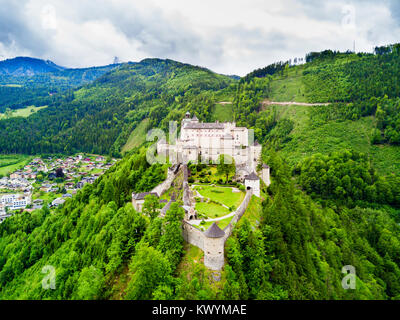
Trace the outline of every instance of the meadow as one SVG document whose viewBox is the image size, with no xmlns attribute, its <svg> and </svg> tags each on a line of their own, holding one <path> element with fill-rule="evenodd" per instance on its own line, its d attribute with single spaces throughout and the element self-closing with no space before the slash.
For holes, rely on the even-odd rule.
<svg viewBox="0 0 400 320">
<path fill-rule="evenodd" d="M 6 176 L 11 173 L 25 166 L 30 161 L 32 157 L 24 155 L 0 155 L 0 176 Z"/>
<path fill-rule="evenodd" d="M 0 113 L 0 119 L 22 117 L 26 118 L 42 109 L 44 109 L 48 107 L 46 106 L 37 107 L 35 106 L 29 106 L 24 108 L 12 110 L 11 114 L 9 115 L 4 114 L 6 113 Z"/>
</svg>

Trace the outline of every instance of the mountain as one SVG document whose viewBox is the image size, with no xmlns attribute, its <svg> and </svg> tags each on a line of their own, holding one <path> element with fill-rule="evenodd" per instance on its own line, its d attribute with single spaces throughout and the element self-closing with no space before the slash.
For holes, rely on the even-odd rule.
<svg viewBox="0 0 400 320">
<path fill-rule="evenodd" d="M 0 150 L 7 152 L 31 153 L 88 151 L 98 153 L 119 155 L 125 146 L 126 154 L 119 162 L 91 185 L 87 185 L 62 207 L 51 212 L 45 207 L 32 213 L 19 213 L 0 223 L 0 299 L 248 299 L 305 300 L 400 299 L 400 148 L 396 137 L 399 131 L 400 53 L 394 45 L 373 55 L 326 51 L 309 55 L 306 64 L 292 67 L 280 63 L 255 71 L 239 80 L 216 74 L 209 70 L 169 60 L 146 59 L 138 63 L 119 65 L 91 83 L 46 98 L 47 107 L 28 117 L 0 120 Z M 188 110 L 202 121 L 228 120 L 253 129 L 257 139 L 263 146 L 263 161 L 271 167 L 271 187 L 262 186 L 262 199 L 252 198 L 248 208 L 225 245 L 226 264 L 219 283 L 202 262 L 202 251 L 184 243 L 182 236 L 182 209 L 173 205 L 164 219 L 152 219 L 135 211 L 131 204 L 131 192 L 148 192 L 166 177 L 167 165 L 149 164 L 146 160 L 147 144 L 144 139 L 147 129 L 154 128 L 168 130 L 168 121 L 181 119 Z M 44 266 L 54 266 L 57 275 L 55 290 L 43 290 L 41 285 L 44 276 L 41 271 Z M 342 284 L 344 266 L 353 266 L 356 271 L 356 290 L 345 290 Z M 209 169 L 194 165 L 193 170 L 205 176 L 214 174 Z"/>
<path fill-rule="evenodd" d="M 27 118 L 17 118 L 0 121 L 0 148 L 3 152 L 32 153 L 73 152 L 80 150 L 92 152 L 118 155 L 131 133 L 142 120 L 150 118 L 149 127 L 161 126 L 168 129 L 168 121 L 182 117 L 186 109 L 197 113 L 200 119 L 211 119 L 211 111 L 219 94 L 232 90 L 235 81 L 227 76 L 219 75 L 209 70 L 169 60 L 147 59 L 137 63 L 129 63 L 118 66 L 91 83 L 74 90 L 70 90 L 40 100 L 39 104 L 49 106 Z M 33 100 L 32 104 L 39 105 Z M 69 72 L 65 69 L 62 73 Z"/>
<path fill-rule="evenodd" d="M 2 113 L 8 108 L 15 109 L 24 108 L 33 104 L 40 105 L 45 105 L 45 97 L 92 82 L 100 76 L 118 66 L 118 64 L 96 67 L 70 69 L 57 66 L 51 62 L 32 58 L 16 58 L 11 60 L 7 60 L 0 62 L 3 68 L 0 67 L 0 113 Z"/>
<path fill-rule="evenodd" d="M 0 75 L 23 76 L 31 76 L 39 74 L 53 72 L 58 71 L 66 69 L 55 64 L 49 60 L 44 60 L 28 57 L 17 57 L 12 59 L 7 59 L 3 61 L 0 61 Z"/>
</svg>

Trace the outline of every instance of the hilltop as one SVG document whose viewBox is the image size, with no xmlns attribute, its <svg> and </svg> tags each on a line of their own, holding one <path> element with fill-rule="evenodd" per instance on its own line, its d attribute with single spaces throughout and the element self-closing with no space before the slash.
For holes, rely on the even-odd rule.
<svg viewBox="0 0 400 320">
<path fill-rule="evenodd" d="M 49 60 L 45 60 L 28 57 L 16 57 L 16 58 L 0 61 L 0 75 L 23 76 L 31 76 L 39 74 L 52 72 L 59 71 L 65 69 L 65 68 L 57 65 Z"/>
</svg>

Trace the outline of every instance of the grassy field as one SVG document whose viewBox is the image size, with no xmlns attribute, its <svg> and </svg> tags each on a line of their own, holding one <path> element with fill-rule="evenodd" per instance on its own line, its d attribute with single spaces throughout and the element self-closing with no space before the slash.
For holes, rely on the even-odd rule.
<svg viewBox="0 0 400 320">
<path fill-rule="evenodd" d="M 270 100 L 278 102 L 290 102 L 288 101 L 297 102 L 307 102 L 304 92 L 305 92 L 305 88 L 302 79 L 303 66 L 298 67 L 289 69 L 287 76 L 275 75 L 271 84 L 270 89 L 271 90 L 269 98 Z"/>
<path fill-rule="evenodd" d="M 215 104 L 214 108 L 213 109 L 213 121 L 217 120 L 221 122 L 232 122 L 234 118 L 233 108 L 233 104 Z"/>
<path fill-rule="evenodd" d="M 132 132 L 129 137 L 125 145 L 123 146 L 121 151 L 124 153 L 129 151 L 136 147 L 140 146 L 141 144 L 145 142 L 146 138 L 147 129 L 148 127 L 149 119 L 144 119 Z"/>
<path fill-rule="evenodd" d="M 47 108 L 47 106 L 36 107 L 34 106 L 28 106 L 28 107 L 20 109 L 13 110 L 9 118 L 20 117 L 28 117 L 33 114 L 42 109 Z M 0 119 L 6 118 L 4 113 L 0 113 Z"/>
<path fill-rule="evenodd" d="M 265 108 L 276 108 L 279 119 L 291 119 L 294 123 L 294 128 L 290 136 L 291 140 L 282 146 L 282 156 L 291 164 L 297 163 L 304 158 L 316 153 L 322 153 L 324 154 L 345 149 L 355 150 L 369 155 L 375 168 L 382 174 L 389 174 L 399 172 L 400 168 L 400 146 L 383 145 L 379 146 L 369 144 L 374 121 L 373 117 L 365 117 L 353 122 L 349 120 L 340 122 L 334 121 L 330 121 L 322 125 L 316 126 L 310 121 L 310 112 L 313 107 L 301 106 L 268 106 Z"/>
<path fill-rule="evenodd" d="M 198 186 L 194 188 L 204 197 L 223 204 L 229 207 L 235 206 L 237 209 L 245 197 L 245 192 L 234 193 L 231 188 L 220 187 L 204 186 Z"/>
<path fill-rule="evenodd" d="M 24 155 L 0 155 L 0 176 L 5 176 L 25 166 L 32 158 L 32 157 Z"/>
<path fill-rule="evenodd" d="M 195 206 L 196 211 L 201 214 L 213 219 L 214 218 L 218 218 L 226 215 L 230 213 L 230 211 L 226 208 L 216 203 L 210 202 L 209 203 L 203 202 L 197 202 Z"/>
<path fill-rule="evenodd" d="M 222 228 L 222 230 L 228 226 L 231 221 L 233 217 L 228 217 L 228 218 L 220 220 L 221 221 L 216 221 L 216 223 L 221 230 Z M 204 228 L 204 231 L 208 229 L 214 222 L 210 221 L 211 222 L 206 222 L 206 223 L 200 226 L 200 227 Z"/>
</svg>

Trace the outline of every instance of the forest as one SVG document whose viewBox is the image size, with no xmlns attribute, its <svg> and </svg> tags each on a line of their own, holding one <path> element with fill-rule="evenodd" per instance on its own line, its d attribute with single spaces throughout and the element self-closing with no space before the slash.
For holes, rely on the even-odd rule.
<svg viewBox="0 0 400 320">
<path fill-rule="evenodd" d="M 148 201 L 143 213 L 136 212 L 131 204 L 131 193 L 148 191 L 165 179 L 167 165 L 148 165 L 145 155 L 148 143 L 126 152 L 122 159 L 92 185 L 88 185 L 61 207 L 52 212 L 46 207 L 31 214 L 21 212 L 0 223 L 0 299 L 269 299 L 273 300 L 400 299 L 400 189 L 399 168 L 383 173 L 378 165 L 382 160 L 370 150 L 390 151 L 395 162 L 399 157 L 399 53 L 395 45 L 387 49 L 377 48 L 374 54 L 341 53 L 328 51 L 309 55 L 306 65 L 291 67 L 279 63 L 254 72 L 239 81 L 204 69 L 169 60 L 147 59 L 135 64 L 122 65 L 91 83 L 46 98 L 48 107 L 28 117 L 0 120 L 0 147 L 2 153 L 70 153 L 81 151 L 117 155 L 133 130 L 146 118 L 150 127 L 167 129 L 169 120 L 180 120 L 188 110 L 202 121 L 214 121 L 214 107 L 217 102 L 230 101 L 236 125 L 254 129 L 255 137 L 263 146 L 263 161 L 271 167 L 271 186 L 262 188 L 263 200 L 253 198 L 248 210 L 227 242 L 225 249 L 226 263 L 219 282 L 215 282 L 209 270 L 201 263 L 201 255 L 183 241 L 181 230 L 183 213 L 178 204 L 172 206 L 164 219 L 159 218 Z M 353 148 L 338 146 L 330 129 L 327 139 L 320 135 L 311 138 L 314 145 L 310 152 L 298 151 L 300 139 L 330 125 L 341 125 L 345 128 L 357 128 L 355 134 L 366 140 L 366 150 L 358 139 Z M 286 95 L 291 88 L 290 80 L 295 82 L 295 95 L 304 101 L 320 103 L 329 102 L 330 106 L 318 106 L 293 109 L 264 105 L 262 100 Z M 341 283 L 344 265 L 353 265 L 357 271 L 357 290 L 343 290 Z M 44 266 L 54 266 L 57 271 L 56 290 L 42 290 Z M 365 135 L 357 126 L 361 124 L 368 126 Z"/>
</svg>

